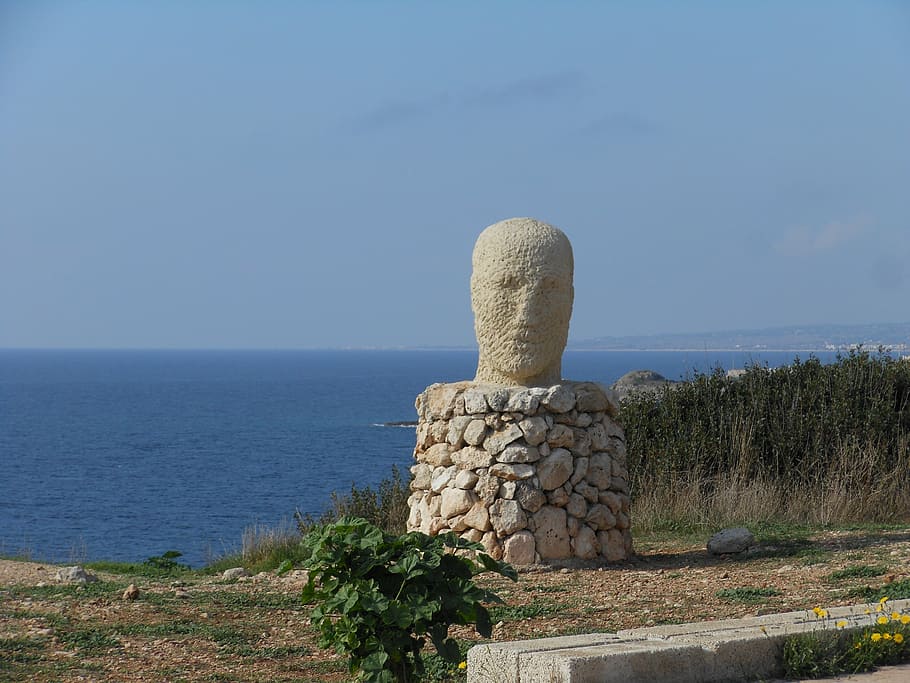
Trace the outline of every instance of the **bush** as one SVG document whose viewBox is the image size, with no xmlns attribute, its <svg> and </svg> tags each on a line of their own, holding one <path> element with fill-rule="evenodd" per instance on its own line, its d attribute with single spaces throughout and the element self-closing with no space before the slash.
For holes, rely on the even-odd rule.
<svg viewBox="0 0 910 683">
<path fill-rule="evenodd" d="M 665 389 L 658 395 L 632 395 L 622 403 L 620 418 L 626 432 L 630 477 L 639 521 L 643 507 L 638 493 L 645 492 L 653 499 L 655 515 L 674 507 L 667 502 L 679 499 L 675 507 L 682 511 L 715 510 L 720 516 L 774 518 L 818 522 L 869 520 L 886 521 L 907 517 L 910 508 L 910 363 L 858 350 L 826 366 L 816 358 L 775 369 L 752 365 L 740 379 L 727 378 L 721 369 Z"/>
<path fill-rule="evenodd" d="M 310 556 L 305 565 L 311 573 L 302 595 L 305 603 L 317 603 L 311 614 L 312 622 L 320 632 L 320 647 L 332 646 L 340 653 L 348 656 L 350 671 L 365 681 L 376 683 L 412 681 L 425 671 L 420 652 L 428 635 L 442 660 L 458 665 L 461 657 L 458 643 L 447 635 L 450 625 L 474 624 L 484 638 L 492 635 L 489 614 L 482 602 L 501 602 L 495 594 L 474 585 L 473 576 L 487 570 L 518 580 L 513 568 L 482 553 L 482 546 L 460 539 L 451 533 L 433 537 L 414 532 L 399 536 L 390 535 L 363 519 L 345 517 L 332 524 L 314 528 L 302 541 Z M 468 552 L 475 554 L 476 561 L 466 556 Z"/>
</svg>

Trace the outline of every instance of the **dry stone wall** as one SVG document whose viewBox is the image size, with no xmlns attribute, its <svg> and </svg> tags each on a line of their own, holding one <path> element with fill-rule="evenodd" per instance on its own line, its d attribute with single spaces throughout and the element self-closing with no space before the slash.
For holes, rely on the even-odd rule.
<svg viewBox="0 0 910 683">
<path fill-rule="evenodd" d="M 418 422 L 408 528 L 433 535 L 451 530 L 473 541 L 480 541 L 491 556 L 515 564 L 549 563 L 558 564 L 575 559 L 621 561 L 631 556 L 630 503 L 624 434 L 616 419 L 618 407 L 611 395 L 595 383 L 566 382 L 548 387 L 508 387 L 463 382 L 432 385 L 416 398 Z"/>
</svg>

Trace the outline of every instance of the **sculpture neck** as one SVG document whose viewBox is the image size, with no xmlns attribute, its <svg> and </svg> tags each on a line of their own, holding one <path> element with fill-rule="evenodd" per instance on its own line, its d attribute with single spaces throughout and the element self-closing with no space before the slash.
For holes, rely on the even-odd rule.
<svg viewBox="0 0 910 683">
<path fill-rule="evenodd" d="M 547 368 L 541 373 L 529 376 L 518 376 L 507 373 L 495 367 L 482 357 L 478 360 L 478 366 L 474 381 L 477 383 L 508 386 L 546 387 L 561 383 L 561 361 Z"/>
</svg>

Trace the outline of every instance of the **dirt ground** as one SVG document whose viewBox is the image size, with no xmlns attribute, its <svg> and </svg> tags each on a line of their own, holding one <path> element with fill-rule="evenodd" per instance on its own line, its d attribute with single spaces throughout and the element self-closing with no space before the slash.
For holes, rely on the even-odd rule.
<svg viewBox="0 0 910 683">
<path fill-rule="evenodd" d="M 345 660 L 316 646 L 306 607 L 299 603 L 302 574 L 265 574 L 234 582 L 192 571 L 175 578 L 96 572 L 100 581 L 82 586 L 55 581 L 56 566 L 0 559 L 0 681 L 108 681 L 115 682 L 158 681 L 349 681 Z M 808 535 L 769 535 L 745 556 L 720 558 L 707 555 L 703 543 L 653 536 L 636 541 L 636 557 L 627 563 L 594 569 L 575 570 L 534 567 L 521 571 L 517 584 L 498 577 L 478 579 L 498 592 L 506 604 L 491 607 L 495 641 L 620 629 L 655 624 L 710 620 L 871 601 L 896 589 L 892 598 L 910 597 L 910 528 L 883 530 L 826 531 Z M 467 645 L 478 637 L 461 626 L 452 633 Z M 133 582 L 140 591 L 137 599 L 125 599 L 122 592 Z M 446 669 L 436 666 L 434 680 L 444 680 Z M 463 680 L 464 672 L 452 671 L 450 680 Z"/>
</svg>

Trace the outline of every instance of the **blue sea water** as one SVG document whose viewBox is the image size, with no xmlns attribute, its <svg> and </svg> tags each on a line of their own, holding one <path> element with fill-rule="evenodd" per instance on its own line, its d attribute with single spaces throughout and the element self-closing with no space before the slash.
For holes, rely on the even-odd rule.
<svg viewBox="0 0 910 683">
<path fill-rule="evenodd" d="M 197 566 L 239 545 L 244 528 L 255 524 L 276 525 L 291 519 L 294 512 L 317 513 L 326 508 L 331 492 L 380 482 L 395 464 L 403 469 L 411 465 L 414 429 L 381 426 L 386 422 L 415 420 L 414 397 L 429 384 L 471 378 L 476 365 L 476 351 L 50 351 L 0 350 L 0 554 L 26 553 L 46 561 L 63 562 L 88 558 L 135 561 L 173 549 L 183 552 L 183 560 Z M 609 384 L 630 370 L 649 368 L 671 379 L 684 379 L 699 371 L 743 366 L 751 362 L 775 366 L 793 361 L 793 352 L 569 352 L 563 358 L 563 376 Z"/>
</svg>

